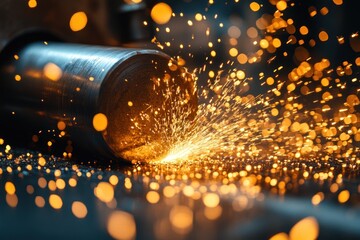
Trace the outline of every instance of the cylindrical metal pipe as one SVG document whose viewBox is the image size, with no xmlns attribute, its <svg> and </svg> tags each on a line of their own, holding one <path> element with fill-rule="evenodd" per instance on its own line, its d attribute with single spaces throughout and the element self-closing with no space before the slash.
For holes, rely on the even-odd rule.
<svg viewBox="0 0 360 240">
<path fill-rule="evenodd" d="M 168 79 L 171 75 L 173 89 L 179 88 L 183 91 L 189 93 L 190 98 L 188 102 L 191 108 L 196 109 L 196 99 L 192 83 L 186 76 L 185 70 L 179 67 L 169 69 L 171 59 L 167 55 L 155 50 L 141 50 L 49 42 L 35 42 L 27 45 L 13 53 L 7 60 L 3 61 L 1 68 L 1 110 L 4 118 L 16 118 L 24 124 L 31 126 L 35 122 L 41 122 L 41 129 L 36 130 L 56 129 L 58 122 L 64 122 L 71 133 L 71 139 L 79 145 L 85 146 L 85 151 L 95 152 L 108 158 L 116 157 L 131 160 L 146 160 L 154 158 L 151 151 L 143 152 L 144 145 L 149 145 L 149 141 L 157 141 L 158 136 L 151 130 L 153 121 L 147 120 L 147 125 L 138 136 L 133 130 L 134 120 L 150 106 L 154 109 L 164 108 L 164 96 L 160 93 L 170 86 Z M 94 116 L 99 113 L 104 114 L 108 123 L 106 129 L 94 129 Z M 142 154 L 136 154 L 137 149 L 142 149 Z M 168 80 L 162 81 L 166 75 Z"/>
</svg>

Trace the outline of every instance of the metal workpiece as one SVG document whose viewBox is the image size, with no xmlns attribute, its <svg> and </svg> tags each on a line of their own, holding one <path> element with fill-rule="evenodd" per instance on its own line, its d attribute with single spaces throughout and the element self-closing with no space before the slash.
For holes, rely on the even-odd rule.
<svg viewBox="0 0 360 240">
<path fill-rule="evenodd" d="M 1 71 L 1 104 L 2 121 L 7 118 L 11 122 L 18 122 L 26 128 L 31 127 L 33 132 L 50 129 L 57 129 L 57 125 L 60 121 L 66 124 L 65 131 L 70 133 L 71 139 L 75 145 L 82 146 L 85 152 L 96 153 L 107 158 L 122 158 L 128 160 L 145 160 L 155 157 L 153 151 L 143 151 L 144 146 L 156 141 L 160 138 L 152 129 L 155 121 L 151 119 L 144 122 L 140 133 L 134 132 L 134 120 L 150 108 L 155 109 L 164 108 L 165 97 L 162 93 L 167 89 L 181 89 L 188 92 L 193 91 L 193 84 L 185 75 L 185 70 L 178 66 L 174 69 L 169 68 L 170 57 L 156 50 L 130 49 L 50 42 L 36 42 L 27 45 L 10 55 L 2 62 Z M 107 129 L 95 129 L 94 124 L 94 116 L 99 113 L 104 114 L 107 119 Z M 189 104 L 191 108 L 196 108 L 195 94 L 190 94 Z M 173 86 L 169 86 L 169 82 L 163 81 L 165 75 L 171 76 Z M 139 155 L 138 149 L 143 153 Z"/>
</svg>

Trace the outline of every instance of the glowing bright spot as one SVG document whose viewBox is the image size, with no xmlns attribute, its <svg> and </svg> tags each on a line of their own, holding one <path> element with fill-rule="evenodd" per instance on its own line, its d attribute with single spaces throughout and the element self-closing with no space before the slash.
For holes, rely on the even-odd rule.
<svg viewBox="0 0 360 240">
<path fill-rule="evenodd" d="M 249 6 L 252 11 L 256 12 L 260 9 L 260 5 L 256 2 L 252 2 L 252 4 L 251 2 Z"/>
<path fill-rule="evenodd" d="M 315 206 L 320 204 L 324 197 L 323 193 L 321 192 L 318 193 L 313 196 L 311 201 L 314 206 L 315 204 Z"/>
<path fill-rule="evenodd" d="M 229 55 L 232 57 L 236 57 L 238 54 L 238 50 L 235 48 L 231 48 L 229 51 Z"/>
<path fill-rule="evenodd" d="M 44 167 L 46 163 L 46 159 L 44 157 L 40 157 L 38 160 L 38 164 L 43 167 L 43 165 Z"/>
<path fill-rule="evenodd" d="M 274 78 L 270 77 L 269 76 L 266 80 L 266 83 L 269 85 L 273 85 L 275 81 Z"/>
<path fill-rule="evenodd" d="M 327 41 L 328 40 L 328 36 L 327 32 L 323 31 L 321 31 L 318 36 L 321 41 Z"/>
<path fill-rule="evenodd" d="M 302 35 L 307 35 L 309 31 L 307 27 L 305 26 L 301 26 L 299 30 Z"/>
<path fill-rule="evenodd" d="M 166 186 L 165 188 L 164 186 L 163 193 L 165 197 L 170 198 L 174 196 L 175 196 L 176 192 L 174 188 L 171 186 Z"/>
<path fill-rule="evenodd" d="M 75 32 L 79 31 L 85 28 L 87 24 L 88 21 L 87 16 L 84 12 L 76 12 L 71 16 L 69 24 L 71 30 Z"/>
<path fill-rule="evenodd" d="M 112 184 L 114 186 L 118 184 L 119 180 L 117 176 L 115 175 L 111 175 L 113 176 L 110 176 L 109 180 L 110 184 Z"/>
<path fill-rule="evenodd" d="M 289 238 L 287 234 L 283 232 L 279 233 L 271 237 L 269 240 L 289 240 Z"/>
<path fill-rule="evenodd" d="M 55 194 L 51 194 L 49 198 L 49 203 L 52 208 L 56 209 L 60 209 L 62 207 L 63 203 L 62 199 L 57 195 Z"/>
<path fill-rule="evenodd" d="M 106 115 L 102 113 L 100 113 L 96 114 L 93 118 L 93 126 L 96 131 L 103 131 L 107 128 L 108 122 Z"/>
<path fill-rule="evenodd" d="M 61 131 L 65 129 L 66 127 L 66 123 L 62 121 L 59 121 L 57 124 L 57 128 Z"/>
<path fill-rule="evenodd" d="M 112 201 L 114 197 L 114 191 L 113 187 L 110 183 L 104 182 L 100 182 L 94 190 L 94 193 L 97 198 L 102 201 L 106 203 L 108 203 Z"/>
<path fill-rule="evenodd" d="M 281 40 L 277 38 L 274 38 L 272 42 L 272 44 L 275 48 L 279 48 L 281 45 Z"/>
<path fill-rule="evenodd" d="M 18 75 L 15 75 L 14 79 L 17 81 L 21 81 L 21 76 L 17 74 Z"/>
<path fill-rule="evenodd" d="M 280 11 L 284 11 L 287 7 L 287 2 L 283 0 L 279 1 L 276 3 L 277 10 L 278 9 Z"/>
<path fill-rule="evenodd" d="M 240 64 L 244 64 L 247 63 L 248 59 L 247 55 L 243 53 L 242 53 L 238 55 L 237 58 L 237 59 Z"/>
<path fill-rule="evenodd" d="M 239 69 L 236 73 L 236 77 L 241 80 L 245 78 L 245 76 L 246 76 L 244 71 L 240 70 Z"/>
<path fill-rule="evenodd" d="M 212 208 L 218 206 L 219 202 L 220 204 L 220 199 L 218 195 L 215 193 L 208 193 L 204 195 L 203 199 L 202 199 L 205 206 Z"/>
<path fill-rule="evenodd" d="M 5 191 L 10 195 L 11 195 L 15 194 L 16 190 L 15 185 L 11 182 L 6 182 L 5 185 Z"/>
<path fill-rule="evenodd" d="M 146 198 L 148 202 L 152 204 L 156 204 L 160 199 L 160 195 L 155 191 L 150 191 L 146 194 Z"/>
<path fill-rule="evenodd" d="M 271 115 L 273 116 L 277 116 L 279 113 L 278 109 L 274 108 L 271 110 Z"/>
<path fill-rule="evenodd" d="M 343 4 L 343 0 L 333 0 L 334 4 L 337 5 L 342 5 Z"/>
<path fill-rule="evenodd" d="M 264 49 L 265 49 L 269 47 L 269 42 L 265 39 L 261 39 L 259 45 L 260 43 L 260 47 Z"/>
<path fill-rule="evenodd" d="M 73 178 L 70 178 L 68 181 L 69 186 L 74 187 L 78 186 L 77 185 L 77 180 Z"/>
<path fill-rule="evenodd" d="M 338 200 L 340 203 L 344 203 L 348 201 L 350 197 L 350 192 L 348 190 L 344 190 L 340 192 L 338 196 Z"/>
<path fill-rule="evenodd" d="M 132 215 L 126 212 L 120 211 L 116 211 L 112 213 L 111 214 L 107 223 L 107 230 L 110 235 L 114 238 L 120 240 L 127 240 L 135 238 L 136 232 L 136 226 L 134 218 Z"/>
<path fill-rule="evenodd" d="M 195 15 L 195 20 L 197 21 L 201 21 L 203 18 L 202 14 L 198 13 Z"/>
<path fill-rule="evenodd" d="M 171 18 L 172 14 L 172 8 L 167 4 L 163 2 L 159 2 L 161 3 L 158 3 L 152 8 L 151 13 L 151 17 L 155 23 L 156 22 L 158 24 L 164 24 L 168 23 Z"/>
<path fill-rule="evenodd" d="M 66 184 L 64 180 L 62 179 L 57 179 L 56 182 L 56 187 L 61 190 L 65 188 Z"/>
<path fill-rule="evenodd" d="M 313 217 L 308 217 L 301 220 L 292 227 L 289 234 L 291 240 L 304 240 L 317 239 L 319 232 L 319 226 L 317 220 Z"/>
<path fill-rule="evenodd" d="M 58 81 L 62 76 L 62 71 L 60 67 L 55 64 L 50 62 L 51 63 L 48 63 L 44 66 L 43 71 L 45 77 L 53 81 Z"/>
<path fill-rule="evenodd" d="M 29 0 L 28 3 L 29 8 L 35 8 L 37 5 L 37 1 L 35 0 Z"/>
<path fill-rule="evenodd" d="M 210 70 L 208 75 L 210 78 L 214 78 L 215 74 L 214 71 L 211 70 L 211 72 Z"/>
</svg>

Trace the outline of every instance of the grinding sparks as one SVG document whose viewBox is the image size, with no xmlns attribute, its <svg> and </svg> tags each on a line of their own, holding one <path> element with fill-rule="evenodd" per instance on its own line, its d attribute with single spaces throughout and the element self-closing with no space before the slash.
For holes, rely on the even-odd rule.
<svg viewBox="0 0 360 240">
<path fill-rule="evenodd" d="M 216 154 L 236 152 L 239 153 L 238 149 L 245 148 L 245 145 L 250 145 L 257 140 L 258 135 L 258 131 L 252 129 L 253 125 L 246 124 L 248 119 L 253 114 L 251 108 L 255 109 L 256 107 L 264 103 L 260 100 L 256 99 L 250 95 L 245 96 L 235 95 L 239 91 L 240 80 L 236 79 L 227 79 L 223 86 L 220 82 L 220 74 L 215 84 L 211 87 L 216 95 L 210 99 L 209 103 L 199 105 L 195 118 L 191 121 L 184 121 L 184 119 L 175 119 L 169 124 L 171 129 L 175 130 L 170 134 L 175 139 L 169 146 L 169 150 L 166 156 L 162 158 L 161 163 L 174 163 L 184 161 L 201 161 L 202 158 L 216 158 Z M 248 140 L 248 136 L 255 134 L 253 140 Z M 238 144 L 236 147 L 234 143 Z"/>
</svg>

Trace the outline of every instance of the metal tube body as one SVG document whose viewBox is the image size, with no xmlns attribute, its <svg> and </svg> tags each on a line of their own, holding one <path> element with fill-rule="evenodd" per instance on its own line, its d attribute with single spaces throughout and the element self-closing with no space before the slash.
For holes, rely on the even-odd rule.
<svg viewBox="0 0 360 240">
<path fill-rule="evenodd" d="M 1 110 L 4 119 L 16 119 L 26 125 L 34 126 L 34 122 L 40 123 L 41 129 L 36 130 L 50 130 L 55 129 L 59 121 L 66 123 L 67 129 L 70 129 L 72 140 L 79 145 L 85 146 L 86 151 L 99 153 L 107 158 L 125 158 L 132 160 L 129 152 L 145 144 L 144 134 L 148 138 L 152 134 L 150 130 L 143 130 L 142 136 L 132 135 L 133 120 L 150 106 L 157 108 L 163 107 L 164 98 L 159 92 L 154 91 L 155 79 L 162 79 L 165 74 L 170 74 L 180 88 L 191 91 L 192 84 L 182 77 L 184 73 L 180 67 L 175 71 L 171 71 L 168 66 L 170 59 L 167 55 L 155 50 L 144 50 L 128 49 L 72 44 L 34 42 L 13 53 L 18 57 L 9 56 L 1 65 Z M 102 113 L 106 116 L 108 121 L 107 128 L 102 131 L 95 131 L 93 124 L 94 116 L 98 113 Z M 196 100 L 192 99 L 189 104 L 196 105 Z M 154 140 L 157 136 L 152 136 Z"/>
</svg>

